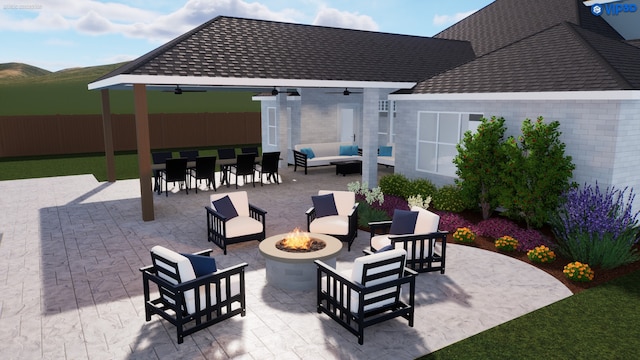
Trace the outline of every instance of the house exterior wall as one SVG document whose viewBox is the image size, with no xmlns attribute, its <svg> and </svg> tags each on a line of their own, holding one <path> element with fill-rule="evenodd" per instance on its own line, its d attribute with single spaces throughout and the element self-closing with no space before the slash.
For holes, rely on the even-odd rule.
<svg viewBox="0 0 640 360">
<path fill-rule="evenodd" d="M 420 111 L 481 113 L 486 117 L 496 116 L 505 118 L 506 136 L 520 136 L 522 122 L 527 118 L 534 120 L 541 115 L 548 122 L 556 120 L 560 122 L 561 139 L 566 145 L 565 154 L 570 155 L 576 167 L 572 180 L 579 184 L 598 182 L 600 186 L 633 187 L 640 190 L 640 168 L 635 160 L 640 149 L 640 101 L 634 100 L 577 101 L 573 100 L 543 101 L 406 101 L 397 100 L 396 138 L 395 143 L 398 152 L 395 160 L 396 172 L 404 174 L 410 178 L 428 178 L 439 186 L 453 183 L 454 178 L 416 170 L 417 124 L 418 115 Z"/>
</svg>

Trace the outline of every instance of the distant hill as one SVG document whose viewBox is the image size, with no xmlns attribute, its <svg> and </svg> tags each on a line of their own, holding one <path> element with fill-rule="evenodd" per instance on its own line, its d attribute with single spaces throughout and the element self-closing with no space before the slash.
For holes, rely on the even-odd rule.
<svg viewBox="0 0 640 360">
<path fill-rule="evenodd" d="M 83 81 L 90 82 L 115 69 L 125 63 L 121 63 L 88 67 L 84 67 L 65 69 L 56 72 L 52 72 L 29 65 L 18 63 L 9 63 L 5 64 L 0 64 L 0 84 L 19 83 L 43 83 L 56 82 Z M 6 74 L 12 74 L 14 75 L 4 76 L 6 70 Z"/>
<path fill-rule="evenodd" d="M 26 64 L 20 63 L 13 63 L 8 63 L 0 64 L 0 80 L 9 79 L 20 79 L 36 77 L 46 75 L 51 73 L 50 71 Z"/>
<path fill-rule="evenodd" d="M 25 64 L 8 63 L 0 65 L 0 74 L 11 72 L 11 76 L 0 75 L 0 117 L 7 116 L 73 114 L 101 114 L 101 91 L 88 91 L 88 84 L 117 68 L 124 63 L 89 67 L 65 69 L 54 73 Z M 187 113 L 210 112 L 260 112 L 260 102 L 252 100 L 253 92 L 237 91 L 216 91 L 186 94 L 177 96 L 172 92 L 148 91 L 149 113 Z M 111 90 L 110 94 L 111 108 L 113 114 L 130 114 L 134 112 L 133 92 L 129 90 Z"/>
</svg>

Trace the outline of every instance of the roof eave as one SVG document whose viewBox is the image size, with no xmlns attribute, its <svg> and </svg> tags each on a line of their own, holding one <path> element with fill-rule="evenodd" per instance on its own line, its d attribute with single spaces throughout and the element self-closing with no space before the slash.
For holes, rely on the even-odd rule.
<svg viewBox="0 0 640 360">
<path fill-rule="evenodd" d="M 88 90 L 115 89 L 131 88 L 135 84 L 143 84 L 151 86 L 173 85 L 190 86 L 241 87 L 239 88 L 252 87 L 266 88 L 277 87 L 284 87 L 349 88 L 386 88 L 390 89 L 407 88 L 411 88 L 415 86 L 416 82 L 363 81 L 355 80 L 329 80 L 307 79 L 287 79 L 253 78 L 217 77 L 183 76 L 143 75 L 120 74 L 112 77 L 90 83 L 88 85 Z"/>
<path fill-rule="evenodd" d="M 462 101 L 493 101 L 497 100 L 508 101 L 524 100 L 529 101 L 533 101 L 540 100 L 544 101 L 557 100 L 588 100 L 592 101 L 603 100 L 640 100 L 640 90 L 600 90 L 598 91 L 560 91 L 538 92 L 503 92 L 481 93 L 440 93 L 418 94 L 390 94 L 388 98 L 394 101 L 422 101 L 427 100 L 432 101 L 439 100 Z"/>
</svg>

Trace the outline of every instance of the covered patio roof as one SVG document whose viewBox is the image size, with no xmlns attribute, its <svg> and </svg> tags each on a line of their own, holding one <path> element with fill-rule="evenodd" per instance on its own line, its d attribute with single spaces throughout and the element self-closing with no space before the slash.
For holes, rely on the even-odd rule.
<svg viewBox="0 0 640 360">
<path fill-rule="evenodd" d="M 88 84 L 88 90 L 101 90 L 108 180 L 115 181 L 115 173 L 108 90 L 113 89 L 134 89 L 136 128 L 143 220 L 154 220 L 148 114 L 146 90 L 168 90 L 177 87 L 211 91 L 236 89 L 262 91 L 283 87 L 298 88 L 401 89 L 411 88 L 419 81 L 471 60 L 475 57 L 471 44 L 467 41 L 451 40 L 346 29 L 219 16 L 105 75 Z"/>
</svg>

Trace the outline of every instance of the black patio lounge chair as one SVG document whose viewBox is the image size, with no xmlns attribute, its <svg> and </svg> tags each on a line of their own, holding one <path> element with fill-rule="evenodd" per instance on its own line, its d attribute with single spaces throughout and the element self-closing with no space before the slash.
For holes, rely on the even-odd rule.
<svg viewBox="0 0 640 360">
<path fill-rule="evenodd" d="M 402 317 L 408 320 L 408 325 L 413 328 L 414 312 L 415 278 L 418 273 L 404 266 L 406 254 L 403 249 L 393 249 L 364 256 L 355 259 L 350 277 L 337 272 L 336 269 L 319 260 L 315 260 L 317 267 L 317 312 L 326 314 L 358 338 L 358 342 L 361 346 L 364 341 L 364 328 L 397 317 Z M 409 284 L 408 304 L 401 300 L 401 288 L 403 284 Z"/>
<path fill-rule="evenodd" d="M 246 316 L 245 275 L 245 269 L 248 264 L 243 263 L 227 268 L 219 270 L 215 268 L 215 261 L 209 257 L 212 250 L 208 249 L 194 254 L 181 254 L 160 246 L 156 246 L 150 250 L 153 264 L 140 269 L 143 275 L 143 287 L 145 306 L 145 321 L 150 321 L 153 315 L 159 315 L 176 327 L 178 344 L 183 343 L 184 337 L 236 315 Z M 157 297 L 152 298 L 152 284 L 156 285 L 158 290 Z"/>
</svg>

